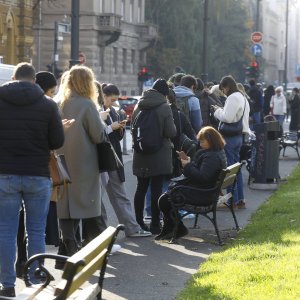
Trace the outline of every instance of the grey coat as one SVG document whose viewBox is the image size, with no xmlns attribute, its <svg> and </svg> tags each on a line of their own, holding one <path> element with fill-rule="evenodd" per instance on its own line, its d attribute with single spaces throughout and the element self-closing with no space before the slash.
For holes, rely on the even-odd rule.
<svg viewBox="0 0 300 300">
<path fill-rule="evenodd" d="M 137 114 L 141 109 L 154 108 L 157 110 L 162 135 L 164 138 L 163 145 L 160 150 L 152 154 L 143 154 L 134 152 L 133 157 L 133 174 L 139 177 L 150 177 L 160 175 L 168 175 L 172 173 L 172 151 L 173 145 L 170 139 L 176 136 L 176 129 L 173 118 L 172 112 L 170 106 L 167 104 L 166 99 L 162 94 L 153 89 L 151 89 L 144 92 L 143 96 L 138 104 L 138 105 L 133 113 L 133 121 Z"/>
<path fill-rule="evenodd" d="M 69 101 L 66 102 L 62 110 L 62 119 L 75 119 L 75 121 L 65 133 L 65 141 L 64 146 L 57 152 L 65 154 L 65 158 L 72 182 L 69 186 L 67 192 L 62 200 L 58 200 L 57 205 L 58 217 L 62 219 L 81 219 L 95 217 L 101 215 L 101 194 L 99 182 L 99 178 L 98 159 L 97 155 L 96 144 L 101 142 L 105 139 L 104 130 L 104 125 L 94 103 L 89 99 L 73 94 Z"/>
</svg>

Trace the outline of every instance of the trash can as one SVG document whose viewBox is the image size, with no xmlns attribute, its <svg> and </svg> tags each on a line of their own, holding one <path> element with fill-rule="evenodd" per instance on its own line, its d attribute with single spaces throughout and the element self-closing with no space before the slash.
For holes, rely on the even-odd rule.
<svg viewBox="0 0 300 300">
<path fill-rule="evenodd" d="M 278 182 L 279 176 L 279 150 L 280 126 L 278 121 L 271 121 L 254 125 L 254 130 L 256 134 L 256 139 L 252 141 L 251 156 L 251 161 L 250 174 L 253 179 L 253 184 L 273 184 Z"/>
</svg>

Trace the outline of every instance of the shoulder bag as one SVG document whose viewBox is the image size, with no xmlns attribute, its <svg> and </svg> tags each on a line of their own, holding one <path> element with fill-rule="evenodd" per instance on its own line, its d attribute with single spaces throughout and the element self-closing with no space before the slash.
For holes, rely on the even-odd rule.
<svg viewBox="0 0 300 300">
<path fill-rule="evenodd" d="M 97 144 L 98 162 L 99 171 L 100 173 L 105 172 L 118 170 L 124 166 L 118 157 L 112 145 L 107 136 L 106 141 L 105 141 L 99 144 Z"/>
<path fill-rule="evenodd" d="M 49 166 L 50 174 L 52 181 L 53 190 L 56 194 L 56 196 L 52 199 L 50 199 L 54 201 L 62 199 L 67 188 L 67 184 L 71 184 L 71 179 L 68 171 L 65 159 L 65 156 L 62 154 L 57 155 L 56 151 L 51 151 L 50 154 L 50 161 Z"/>
<path fill-rule="evenodd" d="M 220 122 L 219 127 L 219 132 L 225 137 L 231 137 L 236 136 L 242 134 L 243 130 L 243 118 L 245 110 L 246 104 L 246 100 L 245 98 L 245 103 L 243 113 L 241 118 L 236 122 L 228 123 L 224 122 Z"/>
</svg>

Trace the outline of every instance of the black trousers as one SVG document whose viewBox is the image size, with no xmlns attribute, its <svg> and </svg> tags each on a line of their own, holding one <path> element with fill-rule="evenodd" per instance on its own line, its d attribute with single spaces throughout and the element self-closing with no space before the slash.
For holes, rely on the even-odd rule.
<svg viewBox="0 0 300 300">
<path fill-rule="evenodd" d="M 152 218 L 151 225 L 155 227 L 160 225 L 160 211 L 158 207 L 158 200 L 162 192 L 162 188 L 164 179 L 164 175 L 158 175 L 160 176 L 146 177 L 148 178 L 137 177 L 137 187 L 136 192 L 134 198 L 134 205 L 136 217 L 137 224 L 143 225 L 143 216 L 145 199 L 146 193 L 150 183 L 151 195 L 151 212 Z"/>
</svg>

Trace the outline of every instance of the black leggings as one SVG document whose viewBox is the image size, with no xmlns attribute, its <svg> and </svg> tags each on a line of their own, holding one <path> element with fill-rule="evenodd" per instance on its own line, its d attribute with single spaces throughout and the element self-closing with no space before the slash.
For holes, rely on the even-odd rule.
<svg viewBox="0 0 300 300">
<path fill-rule="evenodd" d="M 134 205 L 137 223 L 141 225 L 143 224 L 143 213 L 144 209 L 145 197 L 149 184 L 151 188 L 151 213 L 152 217 L 151 226 L 159 226 L 160 220 L 160 212 L 158 206 L 158 199 L 162 193 L 162 189 L 164 177 L 162 174 L 158 176 L 149 177 L 147 178 L 137 177 L 137 187 L 136 192 L 134 198 Z"/>
</svg>

